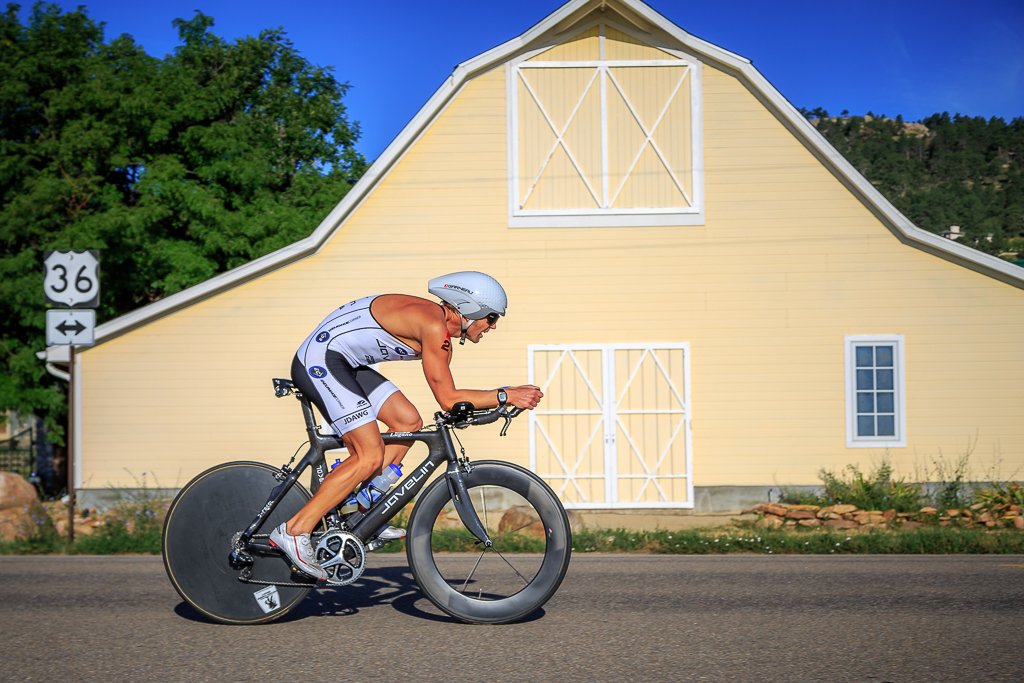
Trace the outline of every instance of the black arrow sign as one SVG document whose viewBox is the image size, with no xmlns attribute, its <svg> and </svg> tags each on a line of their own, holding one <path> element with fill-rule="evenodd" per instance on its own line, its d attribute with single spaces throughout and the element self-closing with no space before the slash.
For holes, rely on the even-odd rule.
<svg viewBox="0 0 1024 683">
<path fill-rule="evenodd" d="M 73 331 L 71 336 L 74 336 L 88 328 L 77 320 L 73 321 L 73 325 L 69 325 L 67 321 L 60 321 L 62 322 L 54 327 L 63 335 L 68 336 L 68 331 L 71 330 Z"/>
</svg>

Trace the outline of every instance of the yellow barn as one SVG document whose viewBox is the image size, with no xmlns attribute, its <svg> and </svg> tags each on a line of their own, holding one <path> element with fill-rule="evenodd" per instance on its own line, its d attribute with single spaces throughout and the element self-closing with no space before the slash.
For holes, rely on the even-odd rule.
<svg viewBox="0 0 1024 683">
<path fill-rule="evenodd" d="M 907 476 L 970 451 L 975 478 L 1018 475 L 1024 465 L 1024 270 L 913 226 L 835 151 L 749 61 L 690 35 L 638 0 L 572 0 L 523 34 L 460 65 L 308 239 L 98 327 L 95 345 L 76 354 L 74 436 L 76 487 L 86 498 L 141 483 L 175 490 L 208 466 L 237 458 L 284 464 L 305 439 L 297 403 L 273 398 L 271 377 L 287 377 L 295 348 L 329 310 L 367 293 L 402 292 L 426 296 L 427 279 L 455 270 L 483 270 L 501 280 L 510 295 L 509 314 L 479 346 L 457 347 L 452 368 L 459 386 L 482 388 L 530 382 L 543 386 L 545 402 L 504 437 L 487 428 L 467 430 L 462 438 L 471 457 L 501 457 L 528 466 L 548 480 L 570 508 L 727 511 L 765 499 L 771 488 L 818 484 L 818 471 L 856 463 L 867 469 L 885 458 Z M 428 424 L 435 407 L 417 362 L 381 367 L 420 408 Z M 46 351 L 51 367 L 67 362 L 66 347 Z"/>
</svg>

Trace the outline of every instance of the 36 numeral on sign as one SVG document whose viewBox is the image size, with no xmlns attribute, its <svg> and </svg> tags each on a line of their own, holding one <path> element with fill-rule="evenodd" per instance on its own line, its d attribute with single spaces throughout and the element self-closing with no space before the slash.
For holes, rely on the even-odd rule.
<svg viewBox="0 0 1024 683">
<path fill-rule="evenodd" d="M 74 252 L 63 252 L 53 251 L 48 253 L 44 261 L 45 270 L 44 285 L 44 293 L 48 303 L 62 306 L 87 308 L 96 306 L 99 296 L 99 260 L 96 251 Z"/>
</svg>

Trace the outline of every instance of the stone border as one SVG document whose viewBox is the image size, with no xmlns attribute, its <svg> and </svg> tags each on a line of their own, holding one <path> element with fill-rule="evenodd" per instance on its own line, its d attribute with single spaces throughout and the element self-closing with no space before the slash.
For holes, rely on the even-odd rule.
<svg viewBox="0 0 1024 683">
<path fill-rule="evenodd" d="M 897 512 L 893 509 L 882 511 L 861 509 L 854 505 L 842 504 L 826 506 L 769 503 L 757 505 L 747 512 L 759 515 L 755 526 L 766 528 L 826 528 L 850 530 L 880 528 L 911 528 L 925 525 L 956 526 L 967 528 L 1010 528 L 1024 530 L 1024 512 L 1019 505 L 999 505 L 989 509 L 983 504 L 976 504 L 966 508 L 941 511 L 933 507 L 924 507 L 913 513 Z"/>
</svg>

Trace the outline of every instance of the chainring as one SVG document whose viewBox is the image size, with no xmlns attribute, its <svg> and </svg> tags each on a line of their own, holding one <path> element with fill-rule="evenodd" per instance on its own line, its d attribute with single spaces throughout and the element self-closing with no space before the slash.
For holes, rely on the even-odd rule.
<svg viewBox="0 0 1024 683">
<path fill-rule="evenodd" d="M 366 552 L 364 545 L 355 535 L 345 531 L 332 530 L 323 534 L 316 545 L 315 556 L 318 563 L 328 573 L 327 584 L 342 586 L 351 584 L 359 578 L 365 570 Z"/>
</svg>

